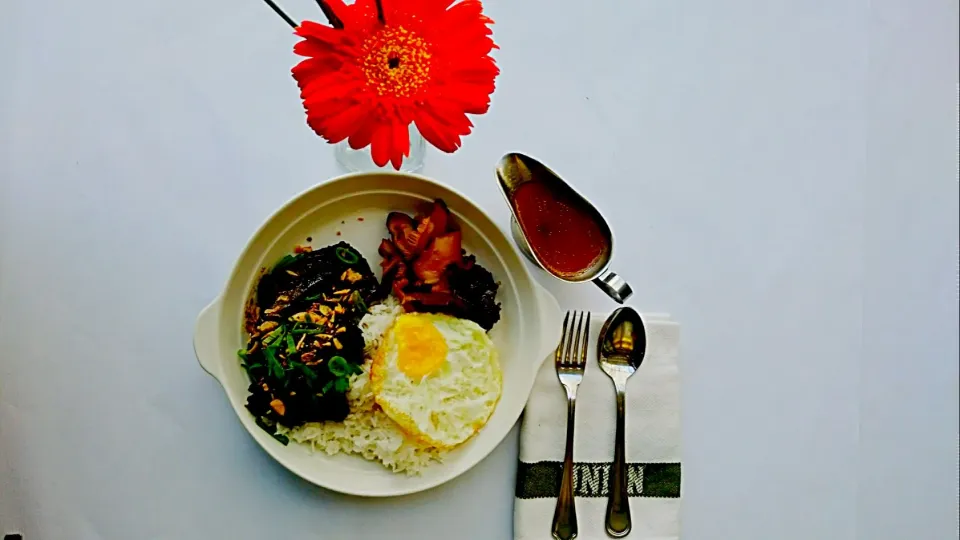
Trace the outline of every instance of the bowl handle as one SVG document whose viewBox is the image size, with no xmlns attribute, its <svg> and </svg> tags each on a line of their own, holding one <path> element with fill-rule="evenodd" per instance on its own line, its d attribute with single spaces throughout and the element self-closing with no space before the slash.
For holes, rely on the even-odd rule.
<svg viewBox="0 0 960 540">
<path fill-rule="evenodd" d="M 218 364 L 219 354 L 217 344 L 219 340 L 219 334 L 217 326 L 220 312 L 220 297 L 214 300 L 200 312 L 195 325 L 194 340 L 194 348 L 195 354 L 202 368 L 212 376 L 219 381 L 219 373 Z"/>
<path fill-rule="evenodd" d="M 558 302 L 554 296 L 538 283 L 534 281 L 534 288 L 537 294 L 540 313 L 541 335 L 541 340 L 537 359 L 534 368 L 536 374 L 542 363 L 547 357 L 553 354 L 560 341 L 562 332 L 562 312 Z"/>
</svg>

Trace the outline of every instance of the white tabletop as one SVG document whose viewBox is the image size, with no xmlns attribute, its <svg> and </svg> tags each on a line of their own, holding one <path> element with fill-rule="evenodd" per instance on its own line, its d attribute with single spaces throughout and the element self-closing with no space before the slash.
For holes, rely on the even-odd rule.
<svg viewBox="0 0 960 540">
<path fill-rule="evenodd" d="M 671 313 L 683 326 L 684 540 L 947 539 L 956 533 L 958 385 L 956 258 L 958 217 L 956 171 L 957 3 L 951 0 L 595 1 L 489 0 L 502 72 L 490 110 L 454 156 L 430 151 L 424 173 L 462 189 L 506 227 L 508 213 L 494 187 L 493 165 L 505 151 L 521 150 L 544 159 L 598 204 L 622 238 L 614 264 L 637 291 L 631 302 L 640 309 Z M 24 533 L 26 540 L 323 538 L 510 540 L 517 432 L 474 470 L 441 488 L 393 501 L 347 498 L 306 484 L 270 460 L 243 430 L 216 382 L 199 369 L 190 344 L 197 312 L 217 294 L 246 239 L 274 208 L 300 190 L 338 174 L 331 152 L 306 126 L 290 70 L 294 36 L 260 1 L 11 0 L 0 9 L 0 531 Z M 613 305 L 592 286 L 568 287 L 544 280 L 565 307 L 611 309 Z M 311 0 L 282 0 L 296 18 L 320 18 Z"/>
</svg>

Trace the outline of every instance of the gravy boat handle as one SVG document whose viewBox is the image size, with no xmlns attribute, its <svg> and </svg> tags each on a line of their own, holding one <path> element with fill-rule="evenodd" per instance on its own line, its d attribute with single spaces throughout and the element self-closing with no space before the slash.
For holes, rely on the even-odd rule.
<svg viewBox="0 0 960 540">
<path fill-rule="evenodd" d="M 592 280 L 597 286 L 618 303 L 623 304 L 632 294 L 632 290 L 628 283 L 616 273 L 609 270 L 605 270 Z"/>
</svg>

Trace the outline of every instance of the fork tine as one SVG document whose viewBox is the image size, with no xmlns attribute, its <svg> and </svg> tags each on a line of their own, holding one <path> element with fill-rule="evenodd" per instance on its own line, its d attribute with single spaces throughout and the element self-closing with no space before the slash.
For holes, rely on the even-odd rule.
<svg viewBox="0 0 960 540">
<path fill-rule="evenodd" d="M 572 351 L 568 352 L 567 362 L 571 365 L 576 366 L 580 366 L 579 350 L 583 324 L 584 321 L 583 312 L 577 312 L 577 325 L 575 339 L 573 346 Z M 585 339 L 583 343 L 587 343 Z"/>
<path fill-rule="evenodd" d="M 577 316 L 578 312 L 574 311 L 572 313 L 572 318 L 570 322 L 569 331 L 566 342 L 566 346 L 563 358 L 561 360 L 561 365 L 568 366 L 571 364 L 572 354 L 574 343 L 574 325 L 577 320 Z"/>
<path fill-rule="evenodd" d="M 555 364 L 562 364 L 564 342 L 566 341 L 567 337 L 567 331 L 568 323 L 570 316 L 570 312 L 568 311 L 564 319 L 563 324 L 563 328 L 561 336 L 561 340 L 556 349 L 555 354 Z"/>
<path fill-rule="evenodd" d="M 585 331 L 583 344 L 579 360 L 579 365 L 584 365 L 586 362 L 588 349 L 588 345 L 590 333 L 590 312 L 587 312 L 586 316 Z"/>
</svg>

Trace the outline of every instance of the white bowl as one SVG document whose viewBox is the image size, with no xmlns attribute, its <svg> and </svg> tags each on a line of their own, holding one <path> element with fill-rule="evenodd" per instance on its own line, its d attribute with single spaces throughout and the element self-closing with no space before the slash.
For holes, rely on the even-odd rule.
<svg viewBox="0 0 960 540">
<path fill-rule="evenodd" d="M 238 259 L 222 293 L 200 313 L 195 327 L 194 349 L 201 366 L 220 383 L 243 426 L 270 456 L 294 473 L 315 484 L 339 492 L 362 496 L 394 496 L 425 490 L 455 478 L 482 460 L 502 441 L 521 414 L 531 390 L 538 367 L 560 341 L 561 313 L 556 300 L 532 278 L 515 246 L 480 208 L 456 191 L 433 180 L 409 173 L 356 173 L 338 177 L 301 193 L 275 212 L 252 237 Z M 246 407 L 248 379 L 235 353 L 246 344 L 243 329 L 244 306 L 262 267 L 268 267 L 310 236 L 315 248 L 346 240 L 363 254 L 375 270 L 379 271 L 377 248 L 382 238 L 389 237 L 384 222 L 389 211 L 415 212 L 415 206 L 442 197 L 462 229 L 464 248 L 501 283 L 497 299 L 502 304 L 501 319 L 489 333 L 500 353 L 503 381 L 503 394 L 489 422 L 477 435 L 416 477 L 391 472 L 381 465 L 350 454 L 330 456 L 293 441 L 286 447 L 259 428 Z"/>
</svg>

